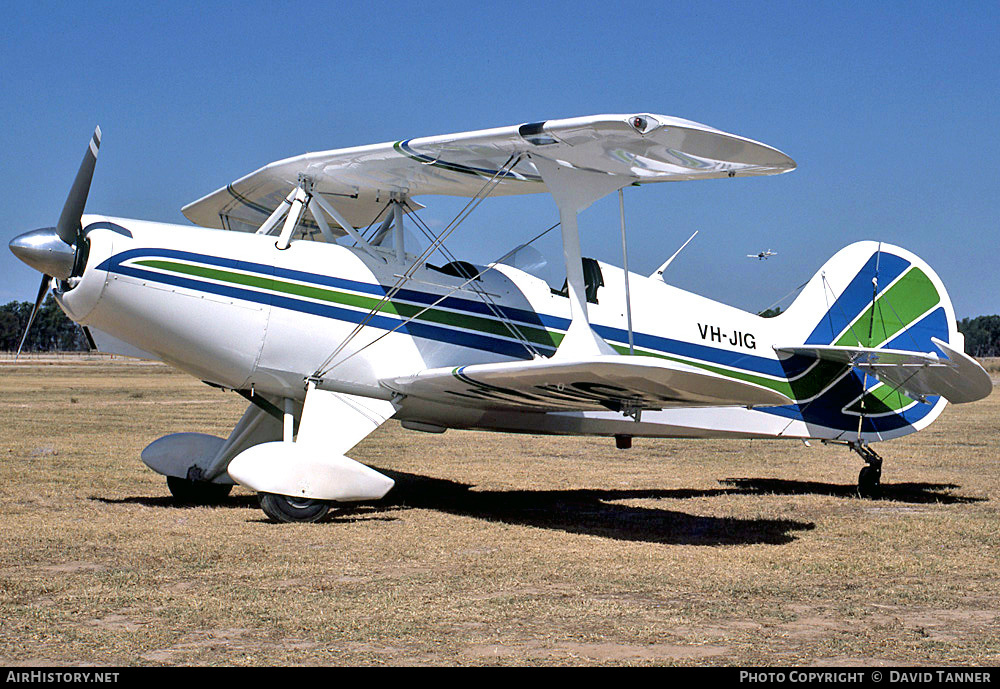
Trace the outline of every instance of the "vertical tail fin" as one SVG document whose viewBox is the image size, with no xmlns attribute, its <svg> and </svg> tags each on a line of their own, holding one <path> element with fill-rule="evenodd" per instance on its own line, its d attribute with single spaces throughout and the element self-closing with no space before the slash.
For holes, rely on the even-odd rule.
<svg viewBox="0 0 1000 689">
<path fill-rule="evenodd" d="M 836 253 L 813 277 L 787 311 L 777 317 L 794 356 L 813 355 L 829 379 L 822 391 L 789 407 L 782 413 L 806 424 L 814 437 L 833 437 L 851 440 L 875 441 L 900 436 L 923 428 L 938 416 L 947 402 L 935 394 L 912 394 L 917 385 L 907 385 L 909 373 L 898 363 L 893 377 L 880 374 L 878 349 L 920 354 L 924 363 L 949 360 L 949 352 L 964 351 L 964 338 L 958 331 L 953 308 L 943 283 L 929 265 L 909 251 L 883 243 L 866 241 L 853 244 Z M 934 343 L 935 339 L 948 346 L 942 349 Z M 889 360 L 888 352 L 880 358 Z"/>
<path fill-rule="evenodd" d="M 963 349 L 963 337 L 958 331 L 950 298 L 936 273 L 923 260 L 906 250 L 883 243 L 865 241 L 853 244 L 836 253 L 807 284 L 799 296 L 782 316 L 797 332 L 786 331 L 794 340 L 807 345 L 855 346 L 925 352 L 937 351 L 930 338 L 936 337 L 958 349 Z"/>
</svg>

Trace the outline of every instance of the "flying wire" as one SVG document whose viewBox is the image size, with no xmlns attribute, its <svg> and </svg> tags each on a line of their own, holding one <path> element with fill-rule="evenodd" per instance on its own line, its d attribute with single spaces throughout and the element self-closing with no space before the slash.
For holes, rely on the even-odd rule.
<svg viewBox="0 0 1000 689">
<path fill-rule="evenodd" d="M 534 358 L 542 356 L 530 341 L 521 331 L 513 320 L 508 317 L 487 292 L 473 281 L 469 286 L 480 298 L 486 306 L 505 326 L 518 341 L 527 349 L 529 354 Z M 434 236 L 432 231 L 414 211 L 410 215 L 424 234 L 429 238 Z M 451 262 L 457 262 L 456 258 L 442 243 L 438 248 L 444 257 Z M 498 263 L 517 251 L 520 247 L 516 248 L 494 263 Z M 487 271 L 480 271 L 480 275 Z"/>
<path fill-rule="evenodd" d="M 876 308 L 881 308 L 877 306 L 878 302 L 878 279 L 881 251 L 881 242 L 879 242 L 876 255 L 876 260 L 875 273 L 872 279 L 872 284 L 871 313 L 867 343 L 867 348 L 871 349 Z M 857 436 L 857 442 L 862 442 L 862 426 L 865 415 L 865 404 L 868 393 L 867 383 L 868 377 L 868 368 L 865 366 L 860 405 L 860 409 Z"/>
<path fill-rule="evenodd" d="M 432 303 L 424 307 L 397 325 L 329 367 L 324 373 L 328 373 L 337 367 L 382 339 L 403 327 L 427 311 L 435 307 L 453 294 L 491 270 L 522 248 L 529 245 L 549 232 L 558 227 L 561 223 L 557 222 L 527 242 L 519 245 L 459 285 L 455 287 Z"/>
<path fill-rule="evenodd" d="M 781 297 L 770 305 L 758 313 L 757 316 L 769 310 L 780 303 L 793 294 L 801 290 L 808 284 L 809 280 L 806 281 L 786 294 Z"/>
<path fill-rule="evenodd" d="M 335 358 L 392 298 L 412 276 L 413 274 L 440 245 L 496 187 L 500 182 L 508 167 L 513 168 L 520 160 L 521 154 L 512 154 L 496 172 L 476 193 L 442 232 L 434 243 L 426 249 L 420 255 L 378 302 L 316 370 L 312 377 L 321 378 L 331 369 L 330 364 Z M 396 230 L 402 232 L 402 227 Z"/>
</svg>

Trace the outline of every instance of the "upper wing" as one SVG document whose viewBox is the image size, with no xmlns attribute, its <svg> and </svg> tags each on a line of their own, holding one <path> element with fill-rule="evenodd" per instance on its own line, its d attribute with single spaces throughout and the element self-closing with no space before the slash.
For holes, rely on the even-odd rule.
<svg viewBox="0 0 1000 689">
<path fill-rule="evenodd" d="M 804 355 L 849 364 L 869 373 L 882 382 L 917 399 L 938 394 L 953 403 L 972 402 L 988 396 L 992 390 L 992 380 L 980 364 L 963 352 L 954 349 L 940 339 L 931 337 L 931 341 L 945 354 L 946 358 L 939 357 L 937 353 L 831 345 L 821 346 L 814 345 L 779 347 L 774 348 L 780 353 Z"/>
<path fill-rule="evenodd" d="M 500 175 L 494 195 L 528 194 L 548 191 L 527 155 L 511 169 L 500 173 L 513 156 L 526 153 L 559 161 L 561 165 L 628 177 L 639 183 L 736 176 L 776 174 L 792 170 L 796 165 L 788 156 L 769 146 L 697 123 L 662 115 L 643 114 L 639 115 L 602 115 L 549 121 L 306 154 L 274 162 L 182 208 L 183 213 L 194 223 L 208 227 L 248 230 L 256 229 L 304 174 L 310 176 L 319 192 L 355 227 L 371 224 L 393 193 L 415 196 L 423 194 L 475 196 L 489 179 Z"/>
<path fill-rule="evenodd" d="M 586 358 L 563 360 L 542 359 L 431 369 L 412 376 L 380 380 L 382 385 L 400 393 L 444 403 L 458 403 L 484 409 L 534 411 L 663 409 L 669 407 L 744 405 L 759 406 L 788 404 L 792 401 L 780 393 L 757 385 L 722 376 L 684 364 L 651 357 L 612 355 L 602 355 Z"/>
</svg>

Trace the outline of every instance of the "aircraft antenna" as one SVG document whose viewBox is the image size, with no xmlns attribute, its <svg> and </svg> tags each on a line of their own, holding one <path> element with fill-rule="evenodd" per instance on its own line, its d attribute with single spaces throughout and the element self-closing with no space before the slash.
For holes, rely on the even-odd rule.
<svg viewBox="0 0 1000 689">
<path fill-rule="evenodd" d="M 665 281 L 663 275 L 666 269 L 679 254 L 694 238 L 699 232 L 696 230 L 671 256 L 662 264 L 660 266 L 650 277 L 659 277 Z"/>
</svg>

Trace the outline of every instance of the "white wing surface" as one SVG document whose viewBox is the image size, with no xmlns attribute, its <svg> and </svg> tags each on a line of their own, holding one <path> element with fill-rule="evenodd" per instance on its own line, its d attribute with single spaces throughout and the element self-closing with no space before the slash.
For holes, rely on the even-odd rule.
<svg viewBox="0 0 1000 689">
<path fill-rule="evenodd" d="M 447 404 L 459 404 L 494 410 L 552 411 L 612 409 L 618 411 L 675 407 L 739 405 L 744 406 L 763 406 L 789 404 L 791 400 L 780 393 L 757 385 L 714 374 L 688 365 L 651 357 L 599 355 L 591 357 L 563 360 L 542 359 L 431 369 L 412 376 L 381 380 L 381 385 L 400 393 Z"/>
<path fill-rule="evenodd" d="M 426 194 L 474 197 L 489 179 L 501 175 L 494 196 L 547 192 L 530 156 L 540 156 L 562 165 L 624 177 L 639 183 L 777 174 L 793 170 L 796 164 L 782 152 L 758 142 L 686 120 L 661 115 L 643 114 L 635 115 L 603 115 L 548 121 L 306 154 L 274 162 L 182 208 L 184 214 L 194 223 L 208 227 L 254 231 L 297 183 L 301 174 L 310 176 L 319 192 L 356 228 L 369 225 L 394 193 L 411 197 Z M 504 167 L 523 153 L 521 160 L 508 171 Z"/>
</svg>

